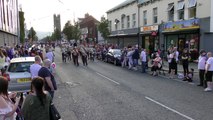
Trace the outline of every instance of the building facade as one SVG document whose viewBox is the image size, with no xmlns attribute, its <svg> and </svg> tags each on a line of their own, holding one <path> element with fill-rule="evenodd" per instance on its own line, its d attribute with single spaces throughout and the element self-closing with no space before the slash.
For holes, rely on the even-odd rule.
<svg viewBox="0 0 213 120">
<path fill-rule="evenodd" d="M 138 18 L 139 24 L 140 34 L 138 44 L 143 48 L 145 48 L 151 53 L 160 49 L 165 51 L 171 47 L 178 47 L 180 54 L 185 48 L 189 50 L 193 59 L 197 58 L 199 49 L 204 49 L 208 51 L 213 51 L 211 48 L 213 33 L 212 35 L 213 30 L 212 23 L 211 24 L 213 14 L 211 9 L 213 6 L 211 0 L 135 0 L 134 4 L 135 4 L 134 8 L 133 8 L 136 12 L 139 8 L 138 14 L 139 20 Z M 129 10 L 128 7 L 122 7 L 123 11 L 129 12 L 134 10 Z M 119 14 L 119 10 L 114 10 L 114 14 Z M 108 19 L 111 21 L 112 15 L 108 15 Z M 110 34 L 113 35 L 113 30 Z M 113 28 L 113 25 L 109 26 Z M 125 24 L 128 25 L 128 22 Z M 132 1 L 128 0 L 126 1 Z"/>
<path fill-rule="evenodd" d="M 111 9 L 107 11 L 107 18 L 109 22 L 109 29 L 111 33 L 110 37 L 109 35 L 108 43 L 111 43 L 116 44 L 120 47 L 123 47 L 129 45 L 134 45 L 138 44 L 138 39 L 137 34 L 139 33 L 138 18 L 138 9 L 136 0 L 126 0 L 126 1 Z"/>
<path fill-rule="evenodd" d="M 81 32 L 81 39 L 87 41 L 85 42 L 90 43 L 94 42 L 98 43 L 98 31 L 97 26 L 99 22 L 98 20 L 97 20 L 92 16 L 87 13 L 84 18 L 79 18 L 79 20 L 78 21 Z"/>
<path fill-rule="evenodd" d="M 16 0 L 0 0 L 0 46 L 8 45 L 12 45 L 17 43 L 18 41 L 18 9 L 18 1 Z"/>
<path fill-rule="evenodd" d="M 59 30 L 61 33 L 61 23 L 60 14 L 56 15 L 56 14 L 53 15 L 54 25 L 54 32 L 56 29 Z"/>
</svg>

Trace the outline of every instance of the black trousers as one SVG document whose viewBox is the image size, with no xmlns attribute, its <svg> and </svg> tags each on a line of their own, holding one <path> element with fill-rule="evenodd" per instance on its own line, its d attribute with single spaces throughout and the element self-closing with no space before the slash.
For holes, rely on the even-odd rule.
<svg viewBox="0 0 213 120">
<path fill-rule="evenodd" d="M 187 63 L 183 63 L 184 76 L 187 76 L 188 72 L 189 74 L 189 69 L 188 68 L 189 64 Z"/>
<path fill-rule="evenodd" d="M 200 85 L 201 85 L 205 87 L 207 86 L 207 84 L 205 80 L 205 70 L 199 70 L 199 71 Z"/>
<path fill-rule="evenodd" d="M 75 65 L 79 66 L 78 57 L 78 56 L 73 55 L 73 59 L 74 65 Z"/>
<path fill-rule="evenodd" d="M 82 54 L 82 60 L 84 67 L 86 65 L 87 66 L 88 65 L 87 60 L 87 56 L 83 56 Z"/>
</svg>

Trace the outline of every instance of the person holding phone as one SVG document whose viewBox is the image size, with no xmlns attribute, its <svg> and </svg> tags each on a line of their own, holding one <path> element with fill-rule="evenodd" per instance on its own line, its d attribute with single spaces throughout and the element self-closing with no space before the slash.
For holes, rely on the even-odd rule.
<svg viewBox="0 0 213 120">
<path fill-rule="evenodd" d="M 20 97 L 16 97 L 16 93 L 14 93 L 8 94 L 8 80 L 3 77 L 0 77 L 0 120 L 16 120 L 16 110 L 18 107 L 20 99 Z M 16 98 L 15 101 L 15 105 L 14 102 L 10 99 L 12 98 Z"/>
<path fill-rule="evenodd" d="M 50 116 L 49 114 L 50 110 L 50 106 L 52 99 L 52 98 L 48 92 L 46 90 L 45 92 L 43 88 L 45 84 L 45 83 L 44 79 L 40 77 L 37 77 L 33 79 L 31 83 L 31 93 L 27 96 L 26 97 L 24 101 L 22 106 L 21 111 L 23 115 L 25 120 L 50 120 Z"/>
</svg>

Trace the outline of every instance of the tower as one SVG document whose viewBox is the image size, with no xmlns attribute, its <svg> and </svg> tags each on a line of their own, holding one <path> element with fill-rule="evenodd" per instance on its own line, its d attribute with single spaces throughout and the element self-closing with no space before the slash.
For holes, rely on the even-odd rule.
<svg viewBox="0 0 213 120">
<path fill-rule="evenodd" d="M 56 15 L 56 14 L 53 15 L 54 25 L 54 32 L 57 28 L 61 33 L 61 25 L 60 14 Z"/>
</svg>

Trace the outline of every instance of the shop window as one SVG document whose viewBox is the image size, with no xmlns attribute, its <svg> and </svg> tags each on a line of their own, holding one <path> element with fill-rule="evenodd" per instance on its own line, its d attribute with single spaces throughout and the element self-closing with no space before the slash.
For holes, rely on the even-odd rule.
<svg viewBox="0 0 213 120">
<path fill-rule="evenodd" d="M 178 2 L 177 11 L 178 9 L 178 20 L 183 20 L 184 18 L 184 1 L 182 0 Z"/>
<path fill-rule="evenodd" d="M 158 15 L 157 8 L 153 8 L 153 22 L 155 25 L 158 21 Z"/>
<path fill-rule="evenodd" d="M 173 21 L 174 19 L 174 3 L 170 3 L 169 5 L 168 3 L 168 9 L 167 7 L 168 15 L 168 21 Z"/>
<path fill-rule="evenodd" d="M 127 16 L 127 28 L 130 28 L 130 16 Z"/>
<path fill-rule="evenodd" d="M 133 14 L 132 17 L 132 28 L 135 28 L 136 26 L 136 14 Z"/>
<path fill-rule="evenodd" d="M 178 47 L 178 35 L 169 35 L 167 36 L 166 45 L 166 49 L 173 48 L 174 47 Z"/>
<path fill-rule="evenodd" d="M 143 24 L 144 26 L 147 25 L 147 11 L 145 11 L 147 10 L 143 11 Z"/>
</svg>

